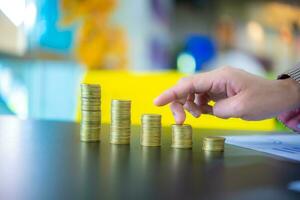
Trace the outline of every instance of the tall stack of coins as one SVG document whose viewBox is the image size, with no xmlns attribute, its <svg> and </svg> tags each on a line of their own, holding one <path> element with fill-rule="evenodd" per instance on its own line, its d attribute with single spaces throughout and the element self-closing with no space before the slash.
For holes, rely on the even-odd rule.
<svg viewBox="0 0 300 200">
<path fill-rule="evenodd" d="M 96 84 L 81 84 L 81 141 L 89 142 L 98 141 L 100 140 L 101 126 L 101 89 L 100 85 Z"/>
<path fill-rule="evenodd" d="M 112 100 L 111 103 L 111 129 L 110 142 L 113 144 L 129 144 L 130 142 L 131 116 L 131 101 L 129 100 Z"/>
<path fill-rule="evenodd" d="M 203 140 L 203 150 L 208 151 L 224 151 L 224 148 L 225 138 L 223 137 L 209 136 L 211 137 L 205 137 Z"/>
<path fill-rule="evenodd" d="M 181 125 L 175 124 L 173 125 L 172 126 L 172 147 L 175 148 L 192 148 L 192 129 L 191 125 L 185 124 Z"/>
<path fill-rule="evenodd" d="M 161 115 L 157 114 L 144 114 L 143 116 L 142 114 L 141 120 L 142 126 L 141 139 L 140 141 L 142 146 L 160 146 L 161 144 Z"/>
</svg>

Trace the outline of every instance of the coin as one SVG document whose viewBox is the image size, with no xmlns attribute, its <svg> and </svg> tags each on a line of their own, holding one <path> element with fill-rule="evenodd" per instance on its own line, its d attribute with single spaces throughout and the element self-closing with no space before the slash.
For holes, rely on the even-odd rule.
<svg viewBox="0 0 300 200">
<path fill-rule="evenodd" d="M 88 142 L 100 141 L 101 125 L 101 89 L 100 85 L 96 84 L 81 84 L 81 128 L 80 135 L 81 141 Z"/>
<path fill-rule="evenodd" d="M 82 105 L 81 109 L 83 110 L 81 111 L 101 111 L 100 104 L 99 106 L 89 105 Z"/>
<path fill-rule="evenodd" d="M 157 114 L 143 114 L 141 117 L 141 129 L 140 144 L 143 146 L 160 146 L 161 142 L 161 115 Z"/>
<path fill-rule="evenodd" d="M 172 147 L 175 148 L 192 148 L 192 128 L 190 125 L 186 124 L 181 125 L 175 124 L 173 125 L 172 126 Z"/>
<path fill-rule="evenodd" d="M 130 143 L 130 139 L 112 139 L 111 138 L 110 143 L 115 144 L 129 144 Z"/>
<path fill-rule="evenodd" d="M 131 101 L 129 100 L 115 100 L 114 98 L 111 102 L 111 116 L 110 137 L 110 142 L 114 144 L 129 144 L 130 140 L 131 122 Z"/>
<path fill-rule="evenodd" d="M 224 151 L 224 147 L 225 139 L 224 137 L 211 136 L 209 137 L 205 137 L 203 140 L 203 145 L 202 149 L 205 151 Z"/>
<path fill-rule="evenodd" d="M 101 88 L 99 84 L 92 84 L 82 83 L 81 85 L 81 89 L 92 89 L 90 90 L 95 89 L 100 89 Z"/>
</svg>

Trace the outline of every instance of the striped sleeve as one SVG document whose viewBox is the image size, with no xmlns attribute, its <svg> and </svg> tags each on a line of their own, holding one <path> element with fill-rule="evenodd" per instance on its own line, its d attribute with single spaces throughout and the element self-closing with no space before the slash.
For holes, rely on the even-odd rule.
<svg viewBox="0 0 300 200">
<path fill-rule="evenodd" d="M 278 76 L 278 79 L 282 79 L 291 78 L 296 81 L 300 84 L 300 64 L 298 64 L 298 66 L 293 68 Z"/>
</svg>

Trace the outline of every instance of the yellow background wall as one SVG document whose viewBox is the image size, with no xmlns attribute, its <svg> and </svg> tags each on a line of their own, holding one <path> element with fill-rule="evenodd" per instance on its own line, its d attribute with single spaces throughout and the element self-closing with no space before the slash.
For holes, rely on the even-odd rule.
<svg viewBox="0 0 300 200">
<path fill-rule="evenodd" d="M 82 82 L 85 83 L 97 83 L 101 85 L 102 94 L 102 123 L 110 123 L 110 103 L 111 99 L 128 99 L 132 100 L 132 124 L 140 124 L 140 116 L 144 113 L 157 113 L 162 114 L 162 121 L 163 125 L 169 125 L 175 122 L 168 106 L 162 107 L 157 107 L 153 105 L 153 99 L 163 91 L 175 84 L 180 78 L 184 76 L 183 74 L 173 72 L 145 73 L 139 73 L 112 71 L 88 71 L 85 75 Z M 186 123 L 190 124 L 194 127 L 204 128 L 223 129 L 252 130 L 274 130 L 275 126 L 275 122 L 273 119 L 256 122 L 249 122 L 238 119 L 226 119 L 228 120 L 221 119 L 208 115 L 204 115 L 197 119 L 193 118 L 190 114 L 187 114 L 187 119 Z M 78 86 L 78 105 L 77 120 L 80 120 L 80 100 L 79 96 L 80 92 Z"/>
</svg>

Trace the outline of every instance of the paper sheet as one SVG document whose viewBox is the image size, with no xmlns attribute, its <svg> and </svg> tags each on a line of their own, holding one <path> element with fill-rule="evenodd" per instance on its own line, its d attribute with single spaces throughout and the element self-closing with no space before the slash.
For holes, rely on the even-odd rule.
<svg viewBox="0 0 300 200">
<path fill-rule="evenodd" d="M 225 142 L 228 144 L 234 145 L 250 149 L 267 153 L 275 155 L 294 160 L 299 161 L 300 161 L 300 135 L 292 134 L 288 134 L 290 135 L 262 135 L 240 136 L 225 136 L 226 140 Z"/>
</svg>

